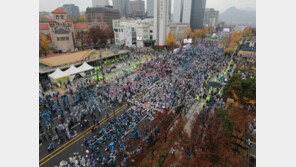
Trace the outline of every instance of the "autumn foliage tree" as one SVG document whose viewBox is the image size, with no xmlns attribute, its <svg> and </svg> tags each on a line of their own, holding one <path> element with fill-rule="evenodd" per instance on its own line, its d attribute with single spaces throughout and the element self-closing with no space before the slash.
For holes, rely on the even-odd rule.
<svg viewBox="0 0 296 167">
<path fill-rule="evenodd" d="M 106 45 L 107 41 L 107 35 L 106 31 L 102 30 L 100 27 L 96 26 L 97 27 L 91 27 L 89 30 L 88 34 L 91 44 L 92 42 L 94 46 L 102 45 Z"/>
<path fill-rule="evenodd" d="M 232 32 L 229 38 L 225 40 L 227 48 L 224 50 L 227 52 L 233 51 L 234 48 L 237 43 L 241 39 L 242 35 L 243 34 L 237 31 L 233 31 L 235 32 Z"/>
<path fill-rule="evenodd" d="M 106 30 L 107 38 L 110 39 L 111 43 L 113 43 L 114 39 L 114 32 L 112 28 L 107 28 Z"/>
<path fill-rule="evenodd" d="M 172 47 L 175 41 L 175 39 L 173 38 L 171 30 L 170 30 L 168 34 L 168 36 L 166 40 L 166 45 L 169 45 L 167 46 Z"/>
<path fill-rule="evenodd" d="M 203 30 L 201 29 L 194 29 L 193 33 L 193 37 L 198 38 L 202 36 L 203 32 Z"/>
<path fill-rule="evenodd" d="M 250 29 L 247 27 L 246 27 L 243 32 L 243 36 L 245 36 L 245 37 L 250 35 L 251 33 L 251 29 Z"/>
<path fill-rule="evenodd" d="M 192 29 L 190 28 L 188 28 L 185 33 L 184 36 L 184 38 L 191 38 L 193 35 Z"/>
<path fill-rule="evenodd" d="M 45 54 L 45 55 L 50 51 L 49 46 L 49 41 L 45 38 L 41 32 L 39 32 L 39 54 Z"/>
<path fill-rule="evenodd" d="M 80 15 L 79 22 L 86 22 L 86 18 L 85 15 L 81 14 L 83 15 Z"/>
</svg>

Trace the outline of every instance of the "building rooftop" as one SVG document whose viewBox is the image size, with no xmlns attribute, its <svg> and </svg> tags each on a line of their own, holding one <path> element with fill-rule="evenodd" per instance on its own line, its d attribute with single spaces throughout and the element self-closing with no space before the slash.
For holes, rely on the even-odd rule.
<svg viewBox="0 0 296 167">
<path fill-rule="evenodd" d="M 39 63 L 44 65 L 39 65 L 39 73 L 41 74 L 48 73 L 52 72 L 56 70 L 56 68 L 65 69 L 69 67 L 73 64 L 74 65 L 78 65 L 82 64 L 85 59 L 87 63 L 88 62 L 91 62 L 100 59 L 98 55 L 100 54 L 100 50 L 96 50 L 94 54 L 91 54 L 93 50 L 86 50 L 84 51 L 80 51 L 72 53 L 60 54 L 43 58 L 39 58 Z M 120 50 L 116 53 L 111 51 L 112 50 L 101 51 L 102 56 L 103 60 L 105 58 L 115 57 L 114 56 L 122 54 L 129 53 L 129 51 L 124 50 Z"/>
<path fill-rule="evenodd" d="M 48 30 L 49 29 L 49 25 L 46 23 L 44 24 L 39 24 L 39 29 L 42 30 Z"/>
<path fill-rule="evenodd" d="M 50 13 L 57 14 L 66 14 L 66 12 L 60 8 L 58 8 L 53 11 Z"/>
<path fill-rule="evenodd" d="M 76 23 L 75 25 L 74 23 L 74 28 L 77 29 L 87 29 L 88 28 L 88 24 L 86 23 Z"/>
</svg>

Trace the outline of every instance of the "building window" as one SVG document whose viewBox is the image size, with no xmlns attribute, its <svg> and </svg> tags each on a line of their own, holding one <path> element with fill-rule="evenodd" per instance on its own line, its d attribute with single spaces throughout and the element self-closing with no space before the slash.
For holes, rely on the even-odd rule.
<svg viewBox="0 0 296 167">
<path fill-rule="evenodd" d="M 118 32 L 118 29 L 114 29 L 114 32 Z"/>
<path fill-rule="evenodd" d="M 135 29 L 133 28 L 130 29 L 133 31 L 135 31 Z"/>
<path fill-rule="evenodd" d="M 59 15 L 56 15 L 56 19 L 59 19 Z"/>
<path fill-rule="evenodd" d="M 150 33 L 153 33 L 153 30 L 150 30 Z"/>
<path fill-rule="evenodd" d="M 66 40 L 69 40 L 69 37 L 66 37 Z"/>
<path fill-rule="evenodd" d="M 153 39 L 153 35 L 150 35 L 150 39 L 152 40 Z"/>
<path fill-rule="evenodd" d="M 57 37 L 57 41 L 61 40 L 59 39 L 61 38 Z"/>
<path fill-rule="evenodd" d="M 61 19 L 64 19 L 64 17 L 65 16 L 61 15 Z"/>
</svg>

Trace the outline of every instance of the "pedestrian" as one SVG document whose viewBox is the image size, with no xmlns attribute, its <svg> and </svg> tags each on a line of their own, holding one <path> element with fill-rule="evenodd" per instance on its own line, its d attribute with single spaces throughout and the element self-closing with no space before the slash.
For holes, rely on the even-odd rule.
<svg viewBox="0 0 296 167">
<path fill-rule="evenodd" d="M 59 134 L 58 127 L 56 125 L 55 130 L 56 134 Z"/>
</svg>

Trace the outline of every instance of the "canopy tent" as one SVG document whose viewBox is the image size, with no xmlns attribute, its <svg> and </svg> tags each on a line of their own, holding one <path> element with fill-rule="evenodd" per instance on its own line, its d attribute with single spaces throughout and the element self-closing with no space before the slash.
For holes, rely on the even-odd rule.
<svg viewBox="0 0 296 167">
<path fill-rule="evenodd" d="M 51 80 L 52 82 L 65 81 L 69 80 L 69 79 L 73 80 L 75 76 L 75 74 L 79 74 L 84 77 L 85 76 L 84 72 L 87 71 L 92 70 L 95 68 L 84 62 L 81 66 L 77 68 L 73 65 L 70 66 L 70 68 L 63 72 L 58 68 L 57 67 L 56 71 L 49 75 L 48 76 Z"/>
<path fill-rule="evenodd" d="M 88 71 L 93 69 L 95 68 L 91 66 L 85 62 L 81 65 L 81 66 L 76 69 L 80 72 L 78 73 Z"/>
<path fill-rule="evenodd" d="M 67 75 L 71 75 L 75 74 L 79 72 L 77 68 L 73 65 L 71 65 L 70 68 L 65 71 L 65 72 Z"/>
<path fill-rule="evenodd" d="M 66 76 L 67 76 L 67 74 L 59 69 L 58 67 L 52 74 L 48 75 L 48 76 L 51 80 L 52 82 L 56 82 L 57 79 L 62 78 Z"/>
<path fill-rule="evenodd" d="M 213 38 L 217 38 L 217 37 L 216 33 L 212 33 L 214 34 L 210 37 Z"/>
</svg>

